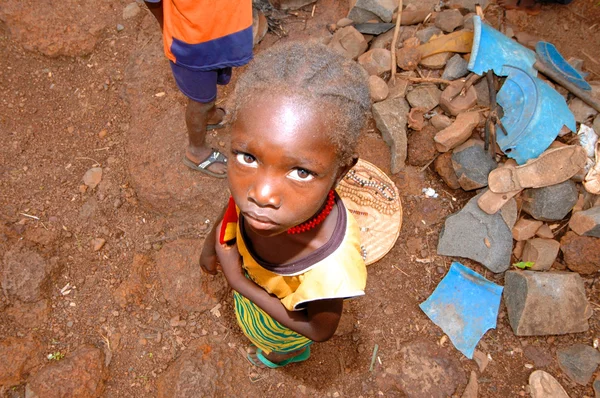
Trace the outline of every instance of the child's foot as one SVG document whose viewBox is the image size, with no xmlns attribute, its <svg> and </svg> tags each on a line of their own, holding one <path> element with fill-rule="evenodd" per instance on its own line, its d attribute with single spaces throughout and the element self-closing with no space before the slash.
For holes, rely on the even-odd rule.
<svg viewBox="0 0 600 398">
<path fill-rule="evenodd" d="M 270 354 L 266 354 L 260 349 L 253 345 L 252 345 L 247 348 L 247 359 L 255 366 L 262 368 L 276 368 L 284 366 L 290 363 L 305 361 L 310 355 L 310 347 L 305 348 L 288 353 L 279 353 L 271 352 Z"/>
<path fill-rule="evenodd" d="M 502 7 L 508 10 L 519 10 L 527 12 L 530 15 L 538 15 L 541 11 L 541 5 L 534 0 L 498 0 L 497 3 Z"/>
<path fill-rule="evenodd" d="M 227 111 L 223 108 L 219 107 L 214 107 L 212 111 L 208 121 L 206 130 L 208 131 L 217 129 L 221 128 L 225 126 L 225 116 L 227 115 Z"/>
<path fill-rule="evenodd" d="M 210 148 L 190 149 L 188 146 L 183 162 L 185 165 L 195 170 L 216 178 L 226 178 L 227 174 L 227 158 L 220 152 Z"/>
</svg>

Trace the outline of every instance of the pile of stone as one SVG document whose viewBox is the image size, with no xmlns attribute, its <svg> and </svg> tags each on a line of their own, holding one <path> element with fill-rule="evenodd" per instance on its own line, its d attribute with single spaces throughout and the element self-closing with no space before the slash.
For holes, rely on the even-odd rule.
<svg viewBox="0 0 600 398">
<path fill-rule="evenodd" d="M 474 2 L 457 0 L 447 4 L 448 9 L 439 9 L 436 2 L 410 2 L 402 11 L 394 67 L 398 73 L 393 81 L 390 77 L 392 66 L 390 49 L 394 33 L 393 25 L 398 15 L 397 2 L 385 0 L 352 0 L 349 15 L 330 27 L 334 34 L 326 41 L 329 46 L 347 57 L 355 60 L 367 71 L 374 104 L 372 110 L 378 128 L 391 149 L 392 172 L 397 174 L 407 163 L 416 166 L 431 165 L 450 188 L 468 191 L 482 190 L 464 209 L 448 218 L 437 252 L 444 255 L 466 257 L 480 262 L 495 273 L 506 271 L 512 263 L 519 261 L 533 263 L 532 270 L 567 269 L 589 276 L 600 269 L 600 196 L 586 191 L 581 184 L 586 173 L 577 166 L 572 173 L 550 178 L 541 177 L 541 183 L 510 191 L 499 188 L 487 192 L 488 178 L 496 169 L 505 167 L 519 172 L 528 165 L 518 166 L 497 149 L 494 157 L 484 149 L 483 130 L 490 103 L 488 82 L 483 78 L 473 85 L 465 86 L 470 47 L 469 33 L 473 28 Z M 544 170 L 545 164 L 557 163 L 555 167 L 563 169 L 561 163 L 585 161 L 575 135 L 568 133 L 552 144 L 547 152 L 550 159 L 543 160 L 539 173 L 552 174 L 553 170 Z M 595 110 L 563 90 L 578 123 L 600 129 L 600 118 Z M 376 36 L 359 33 L 368 24 L 388 30 Z M 468 45 L 447 46 L 447 41 L 462 41 Z M 600 84 L 595 84 L 592 93 L 600 95 Z M 563 260 L 557 260 L 559 251 L 563 251 Z M 423 58 L 424 52 L 435 54 Z M 564 218 L 572 214 L 570 221 Z"/>
<path fill-rule="evenodd" d="M 441 10 L 437 1 L 410 2 L 401 13 L 401 26 L 395 51 L 391 51 L 394 32 L 393 26 L 398 16 L 397 2 L 389 0 L 351 0 L 349 15 L 329 27 L 333 34 L 325 44 L 356 61 L 368 72 L 373 104 L 372 111 L 377 127 L 391 150 L 391 169 L 395 174 L 408 165 L 424 167 L 431 165 L 449 187 L 478 193 L 460 211 L 448 217 L 439 239 L 438 254 L 475 260 L 495 273 L 505 273 L 505 297 L 510 323 L 517 336 L 573 333 L 587 330 L 591 309 L 586 298 L 583 279 L 600 272 L 600 188 L 600 179 L 593 184 L 581 184 L 591 168 L 600 169 L 595 163 L 600 154 L 584 150 L 576 133 L 566 131 L 539 157 L 519 166 L 499 150 L 485 150 L 483 137 L 486 118 L 490 110 L 490 92 L 486 78 L 465 86 L 472 36 L 475 1 L 449 0 Z M 568 102 L 578 124 L 595 129 L 595 140 L 600 132 L 600 114 L 566 90 L 549 82 Z M 600 99 L 600 83 L 592 83 L 592 96 Z M 373 32 L 383 30 L 379 35 L 363 34 L 358 30 Z M 527 270 L 509 269 L 514 263 Z M 576 67 L 582 69 L 581 60 L 573 60 Z M 391 80 L 392 64 L 397 76 Z M 532 181 L 518 185 L 519 179 Z"/>
</svg>

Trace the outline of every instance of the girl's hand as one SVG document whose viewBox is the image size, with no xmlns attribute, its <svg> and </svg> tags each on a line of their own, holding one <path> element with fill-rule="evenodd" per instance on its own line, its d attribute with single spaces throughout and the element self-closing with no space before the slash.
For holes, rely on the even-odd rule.
<svg viewBox="0 0 600 398">
<path fill-rule="evenodd" d="M 202 270 L 206 273 L 213 275 L 217 274 L 218 267 L 218 263 L 217 256 L 213 247 L 212 250 L 208 250 L 206 248 L 202 251 L 199 262 Z M 209 251 L 213 251 L 210 254 Z"/>
<path fill-rule="evenodd" d="M 241 257 L 237 248 L 237 244 L 235 243 L 231 245 L 226 245 L 215 242 L 215 248 L 216 254 L 221 265 L 221 268 L 229 284 L 233 287 L 237 284 L 237 282 L 245 280 L 244 270 L 243 272 Z"/>
</svg>

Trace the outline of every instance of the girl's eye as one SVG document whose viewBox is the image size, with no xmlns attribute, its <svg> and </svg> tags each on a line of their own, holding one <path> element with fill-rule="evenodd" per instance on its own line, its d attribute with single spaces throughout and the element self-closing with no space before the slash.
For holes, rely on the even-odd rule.
<svg viewBox="0 0 600 398">
<path fill-rule="evenodd" d="M 311 172 L 307 170 L 299 168 L 300 169 L 295 169 L 291 171 L 288 175 L 291 179 L 304 182 L 306 181 L 310 181 L 315 178 L 314 174 Z"/>
<path fill-rule="evenodd" d="M 236 158 L 237 162 L 245 166 L 252 167 L 256 168 L 258 165 L 256 160 L 255 157 L 249 154 L 245 153 L 238 153 L 237 155 L 236 153 Z"/>
</svg>

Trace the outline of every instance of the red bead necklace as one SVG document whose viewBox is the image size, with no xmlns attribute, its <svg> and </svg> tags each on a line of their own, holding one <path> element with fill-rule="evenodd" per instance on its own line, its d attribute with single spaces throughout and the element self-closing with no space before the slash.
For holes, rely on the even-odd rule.
<svg viewBox="0 0 600 398">
<path fill-rule="evenodd" d="M 303 223 L 288 229 L 287 232 L 289 234 L 296 234 L 308 231 L 312 229 L 324 221 L 327 216 L 329 215 L 333 208 L 335 201 L 335 197 L 334 190 L 329 190 L 328 197 L 325 205 L 319 214 L 316 215 L 307 221 Z"/>
</svg>

